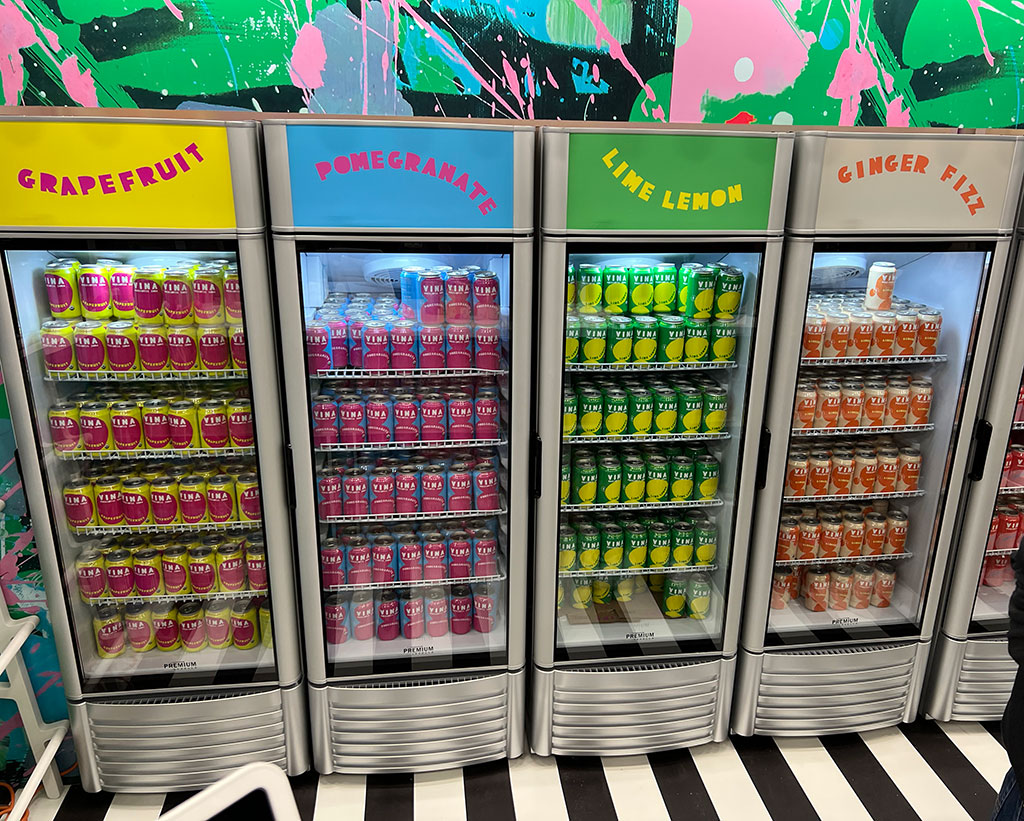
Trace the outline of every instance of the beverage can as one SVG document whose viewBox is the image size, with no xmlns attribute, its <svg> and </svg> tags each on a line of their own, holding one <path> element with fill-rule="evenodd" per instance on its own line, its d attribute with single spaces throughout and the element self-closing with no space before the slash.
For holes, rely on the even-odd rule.
<svg viewBox="0 0 1024 821">
<path fill-rule="evenodd" d="M 586 364 L 599 364 L 605 362 L 607 349 L 607 336 L 608 328 L 605 319 L 599 315 L 586 315 L 581 318 L 580 337 L 580 353 L 579 362 Z"/>
<path fill-rule="evenodd" d="M 802 340 L 802 359 L 816 359 L 823 357 L 823 352 L 827 327 L 826 316 L 813 312 L 808 312 L 806 316 Z"/>
<path fill-rule="evenodd" d="M 896 314 L 887 310 L 878 310 L 873 315 L 873 336 L 870 356 L 875 357 L 895 357 Z"/>
<path fill-rule="evenodd" d="M 196 404 L 190 400 L 172 401 L 168 406 L 168 424 L 171 447 L 177 450 L 193 449 L 200 447 L 200 440 Z"/>
<path fill-rule="evenodd" d="M 895 447 L 884 446 L 876 450 L 878 466 L 874 493 L 892 493 L 896 491 L 899 467 L 899 450 Z"/>
<path fill-rule="evenodd" d="M 122 480 L 116 475 L 99 477 L 93 484 L 93 490 L 95 497 L 95 504 L 97 523 L 103 526 L 116 526 L 124 523 L 124 515 L 121 496 L 122 486 Z"/>
<path fill-rule="evenodd" d="M 456 579 L 469 578 L 472 574 L 472 542 L 468 533 L 463 530 L 454 530 L 449 533 L 448 540 L 448 573 L 450 578 Z"/>
<path fill-rule="evenodd" d="M 250 521 L 257 522 L 261 520 L 261 500 L 258 479 L 256 473 L 245 473 L 238 476 L 235 481 L 235 487 L 238 510 L 238 521 Z"/>
<path fill-rule="evenodd" d="M 213 522 L 225 522 L 237 520 L 237 503 L 234 485 L 235 481 L 232 476 L 223 474 L 210 477 L 207 481 L 207 504 L 209 520 Z"/>
<path fill-rule="evenodd" d="M 822 345 L 822 358 L 844 358 L 847 354 L 849 343 L 850 322 L 847 315 L 842 313 L 826 313 L 825 318 L 825 333 Z"/>
<path fill-rule="evenodd" d="M 240 325 L 234 325 L 227 328 L 231 367 L 238 370 L 248 370 L 248 360 L 245 329 Z M 336 362 L 340 357 L 336 356 L 334 358 Z"/>
<path fill-rule="evenodd" d="M 453 462 L 448 472 L 447 479 L 447 511 L 467 511 L 472 509 L 473 500 L 472 479 L 472 473 L 468 463 L 464 462 Z"/>
<path fill-rule="evenodd" d="M 820 517 L 820 524 L 821 532 L 819 544 L 818 558 L 838 558 L 841 549 L 843 529 L 842 520 L 840 516 L 832 514 L 825 514 Z"/>
<path fill-rule="evenodd" d="M 215 554 L 218 589 L 225 592 L 236 592 L 246 589 L 246 567 L 242 547 L 236 544 L 227 544 L 218 549 Z"/>
<path fill-rule="evenodd" d="M 676 392 L 670 387 L 664 386 L 653 389 L 653 434 L 662 436 L 675 434 L 678 416 Z"/>
<path fill-rule="evenodd" d="M 842 541 L 840 546 L 839 555 L 843 557 L 856 557 L 862 555 L 866 529 L 864 518 L 861 514 L 844 515 L 842 520 L 843 532 Z"/>
<path fill-rule="evenodd" d="M 667 501 L 669 497 L 669 473 L 668 460 L 664 457 L 653 453 L 646 460 L 646 480 L 644 501 L 648 503 L 658 503 Z M 700 482 L 699 474 L 700 469 L 699 463 L 695 469 L 695 483 L 699 488 Z"/>
<path fill-rule="evenodd" d="M 199 524 L 208 521 L 208 516 L 206 494 L 207 483 L 205 478 L 200 475 L 192 475 L 184 476 L 178 483 L 179 506 L 182 522 L 186 524 Z"/>
<path fill-rule="evenodd" d="M 167 328 L 167 341 L 168 359 L 171 370 L 179 372 L 188 372 L 196 369 L 199 359 L 197 332 L 195 326 L 188 325 L 184 326 L 172 326 Z"/>
<path fill-rule="evenodd" d="M 864 389 L 865 396 L 861 427 L 879 427 L 884 425 L 888 400 L 888 392 L 885 383 L 881 381 L 866 381 Z"/>
<path fill-rule="evenodd" d="M 787 461 L 787 469 L 784 490 L 784 497 L 800 497 L 806 494 L 810 465 L 808 451 L 796 450 L 789 453 Z"/>
<path fill-rule="evenodd" d="M 500 290 L 497 276 L 494 272 L 487 270 L 477 270 L 473 276 L 472 293 L 473 322 L 478 326 L 497 326 L 500 321 Z"/>
<path fill-rule="evenodd" d="M 892 306 L 894 288 L 896 276 L 896 267 L 894 263 L 879 261 L 872 264 L 869 269 L 867 287 L 863 306 L 868 310 L 875 311 L 889 311 Z"/>
<path fill-rule="evenodd" d="M 639 363 L 648 363 L 656 360 L 657 352 L 658 328 L 658 320 L 650 316 L 642 315 L 632 317 L 633 336 L 632 353 L 633 361 Z"/>
<path fill-rule="evenodd" d="M 106 267 L 98 265 L 82 265 L 78 271 L 77 276 L 78 293 L 81 307 L 81 316 L 87 320 L 108 320 L 112 318 L 110 273 Z"/>
<path fill-rule="evenodd" d="M 472 471 L 473 491 L 473 506 L 475 510 L 486 511 L 498 510 L 500 506 L 499 489 L 499 479 L 497 470 L 493 462 L 482 462 L 473 467 Z"/>
<path fill-rule="evenodd" d="M 896 323 L 895 346 L 895 356 L 915 356 L 917 335 L 917 311 L 896 311 L 895 319 Z"/>
<path fill-rule="evenodd" d="M 40 330 L 40 340 L 45 366 L 48 371 L 59 371 L 74 370 L 76 366 L 74 339 L 74 326 L 66 320 L 49 320 L 42 323 Z"/>
<path fill-rule="evenodd" d="M 689 578 L 686 595 L 687 599 L 686 605 L 688 617 L 692 619 L 703 620 L 708 618 L 710 614 L 711 595 L 712 589 L 709 577 L 704 573 L 694 573 Z M 666 590 L 669 584 L 666 580 Z"/>
<path fill-rule="evenodd" d="M 154 324 L 161 324 L 163 320 L 163 290 L 164 268 L 157 266 L 144 266 L 136 269 L 132 279 L 133 299 L 135 318 L 141 321 Z"/>
<path fill-rule="evenodd" d="M 144 548 L 135 553 L 132 559 L 132 571 L 135 593 L 140 596 L 153 596 L 163 594 L 164 588 L 162 574 L 162 560 L 160 554 L 153 548 Z"/>
<path fill-rule="evenodd" d="M 106 370 L 108 366 L 106 350 L 106 326 L 103 322 L 91 320 L 85 320 L 75 325 L 73 331 L 74 356 L 78 369 L 82 371 L 95 372 Z M 56 368 L 62 370 L 67 368 Z"/>
<path fill-rule="evenodd" d="M 674 501 L 688 501 L 692 499 L 696 480 L 696 467 L 694 461 L 684 456 L 673 456 L 669 462 L 669 500 Z M 626 478 L 633 479 L 629 474 L 627 465 Z M 646 482 L 646 469 L 643 482 Z"/>
<path fill-rule="evenodd" d="M 217 591 L 218 587 L 217 583 L 216 562 L 214 550 L 206 546 L 193 546 L 188 551 L 187 559 L 189 580 L 194 594 L 206 594 Z"/>
<path fill-rule="evenodd" d="M 796 546 L 796 559 L 807 560 L 819 558 L 820 553 L 822 528 L 820 522 L 812 516 L 805 516 L 799 519 Z"/>
<path fill-rule="evenodd" d="M 900 510 L 890 510 L 886 515 L 886 535 L 882 553 L 889 555 L 894 554 L 900 554 L 904 552 L 909 526 L 908 517 Z"/>
<path fill-rule="evenodd" d="M 228 421 L 225 401 L 217 399 L 202 401 L 197 408 L 197 419 L 201 446 L 210 449 L 220 449 L 225 447 L 229 444 Z"/>
<path fill-rule="evenodd" d="M 139 477 L 126 478 L 122 483 L 121 498 L 122 508 L 126 525 L 137 527 L 154 523 L 151 507 L 150 496 L 150 483 L 146 479 Z"/>
<path fill-rule="evenodd" d="M 251 650 L 260 644 L 259 620 L 259 609 L 255 600 L 243 600 L 235 601 L 231 611 L 231 624 L 232 644 L 239 650 Z"/>
<path fill-rule="evenodd" d="M 793 429 L 809 429 L 815 426 L 818 401 L 817 388 L 813 382 L 801 382 L 797 386 L 794 408 Z"/>
<path fill-rule="evenodd" d="M 849 608 L 853 584 L 853 570 L 847 565 L 841 565 L 832 569 L 829 574 L 828 608 L 832 610 L 841 611 Z"/>
<path fill-rule="evenodd" d="M 141 411 L 138 404 L 134 402 L 116 402 L 112 404 L 109 410 L 111 435 L 114 447 L 119 451 L 133 451 L 143 446 L 143 432 Z"/>
<path fill-rule="evenodd" d="M 152 480 L 149 485 L 149 495 L 153 521 L 156 525 L 168 525 L 181 523 L 181 515 L 179 505 L 179 499 L 178 482 L 172 476 L 160 475 Z"/>
<path fill-rule="evenodd" d="M 224 277 L 223 270 L 218 266 L 204 266 L 195 272 L 192 284 L 192 298 L 195 323 L 200 326 L 219 326 L 225 322 L 224 294 Z M 164 288 L 165 292 L 165 312 L 166 310 L 166 295 L 168 270 L 165 274 Z"/>
<path fill-rule="evenodd" d="M 577 362 L 579 357 L 580 341 L 580 319 L 574 314 L 566 315 L 565 337 L 564 358 L 565 364 L 573 364 Z"/>
<path fill-rule="evenodd" d="M 167 369 L 169 360 L 169 346 L 167 329 L 161 325 L 141 325 L 138 329 L 138 346 L 140 366 L 143 371 L 152 372 L 163 371 Z"/>
<path fill-rule="evenodd" d="M 833 496 L 849 495 L 852 490 L 853 475 L 855 468 L 855 451 L 837 448 L 833 450 L 828 490 L 828 495 Z"/>
<path fill-rule="evenodd" d="M 183 545 L 178 544 L 165 549 L 161 555 L 161 570 L 165 591 L 167 595 L 182 594 L 190 594 L 192 589 L 190 580 L 187 548 Z"/>
<path fill-rule="evenodd" d="M 915 348 L 915 354 L 933 356 L 937 354 L 937 341 L 942 327 L 942 312 L 929 308 L 918 312 L 917 319 L 917 336 Z"/>
<path fill-rule="evenodd" d="M 606 318 L 606 329 L 605 362 L 612 364 L 626 364 L 631 361 L 633 353 L 633 321 L 629 316 L 613 315 Z"/>
<path fill-rule="evenodd" d="M 103 597 L 107 593 L 106 565 L 104 556 L 98 551 L 87 548 L 80 553 L 75 561 L 76 575 L 81 599 L 86 602 Z"/>
<path fill-rule="evenodd" d="M 312 397 L 312 414 L 313 428 L 312 433 L 314 448 L 320 448 L 326 445 L 336 444 L 340 441 L 339 420 L 339 409 L 332 397 L 323 394 Z"/>
<path fill-rule="evenodd" d="M 736 269 L 731 270 L 723 270 L 716 276 L 714 317 L 718 319 L 731 319 L 737 315 L 741 301 L 744 279 L 743 274 Z"/>
<path fill-rule="evenodd" d="M 414 513 L 419 512 L 421 505 L 420 469 L 417 465 L 407 464 L 399 467 L 395 477 L 395 508 L 397 513 Z"/>
<path fill-rule="evenodd" d="M 606 457 L 599 460 L 597 472 L 596 504 L 619 504 L 622 486 L 622 467 L 617 457 Z"/>
<path fill-rule="evenodd" d="M 131 602 L 125 606 L 125 631 L 129 645 L 134 652 L 147 652 L 157 647 L 152 613 L 149 604 L 141 602 Z"/>
<path fill-rule="evenodd" d="M 685 332 L 684 354 L 683 361 L 690 362 L 708 361 L 711 336 L 710 329 L 710 322 L 706 317 L 694 316 L 684 318 Z"/>
<path fill-rule="evenodd" d="M 422 512 L 439 512 L 447 509 L 448 495 L 448 477 L 443 463 L 433 463 L 424 467 L 421 472 L 420 480 L 421 508 Z"/>
<path fill-rule="evenodd" d="M 721 362 L 734 362 L 737 343 L 737 321 L 732 318 L 719 318 L 711 321 L 709 338 L 711 353 L 710 361 Z"/>
<path fill-rule="evenodd" d="M 645 436 L 651 433 L 653 418 L 653 395 L 646 387 L 636 386 L 629 389 L 627 394 L 628 402 L 628 419 L 626 433 L 630 436 Z"/>
<path fill-rule="evenodd" d="M 448 435 L 451 440 L 471 440 L 474 436 L 474 402 L 468 393 L 459 391 L 451 393 L 448 403 Z"/>
<path fill-rule="evenodd" d="M 871 355 L 871 348 L 874 335 L 874 321 L 871 313 L 862 312 L 854 312 L 849 315 L 849 325 L 848 343 L 846 357 L 866 357 Z"/>
<path fill-rule="evenodd" d="M 390 467 L 381 466 L 371 469 L 368 484 L 370 509 L 370 513 L 376 515 L 390 515 L 395 513 L 395 476 Z"/>
<path fill-rule="evenodd" d="M 326 323 L 319 321 L 311 321 L 306 323 L 305 330 L 305 336 L 307 360 L 307 369 L 311 375 L 330 370 L 332 366 L 331 345 L 330 333 Z M 359 359 L 361 365 L 362 355 L 360 351 Z"/>
<path fill-rule="evenodd" d="M 466 634 L 471 630 L 473 622 L 473 600 L 469 586 L 464 584 L 452 586 L 449 604 L 450 610 L 450 628 L 452 633 L 456 635 Z"/>
<path fill-rule="evenodd" d="M 447 325 L 444 332 L 445 346 L 445 367 L 452 369 L 467 369 L 473 367 L 473 330 L 471 326 L 465 325 Z"/>
<path fill-rule="evenodd" d="M 589 387 L 582 387 L 570 397 L 568 388 L 563 397 L 563 435 L 595 436 L 601 433 L 604 423 L 603 413 L 604 407 L 604 398 L 598 389 Z"/>
<path fill-rule="evenodd" d="M 228 401 L 226 409 L 229 442 L 232 447 L 239 448 L 253 447 L 255 438 L 254 423 L 251 401 L 245 398 L 234 398 Z"/>
<path fill-rule="evenodd" d="M 164 279 L 162 289 L 162 307 L 165 323 L 169 325 L 191 325 L 194 321 L 192 283 L 191 271 L 187 268 L 169 268 L 164 273 Z"/>
<path fill-rule="evenodd" d="M 626 504 L 636 504 L 643 501 L 646 489 L 647 467 L 643 459 L 636 457 L 628 457 L 623 460 L 623 482 L 622 501 Z M 680 476 L 679 480 L 684 480 L 685 476 Z M 681 488 L 679 492 L 685 492 L 685 488 Z"/>
<path fill-rule="evenodd" d="M 798 548 L 800 532 L 800 524 L 798 518 L 791 516 L 783 516 L 780 520 L 777 536 L 776 549 L 776 562 L 783 562 L 795 560 L 798 556 Z"/>
<path fill-rule="evenodd" d="M 716 526 L 708 521 L 698 522 L 694 529 L 695 551 L 695 565 L 710 565 L 714 563 L 717 553 L 718 530 Z"/>
<path fill-rule="evenodd" d="M 425 630 L 430 637 L 440 637 L 448 634 L 449 624 L 449 599 L 444 587 L 431 587 L 426 590 L 424 614 Z"/>
<path fill-rule="evenodd" d="M 105 336 L 109 370 L 116 372 L 130 372 L 139 370 L 138 332 L 132 321 L 122 320 L 108 323 L 106 327 Z"/>
<path fill-rule="evenodd" d="M 586 263 L 577 266 L 577 302 L 580 312 L 585 314 L 600 312 L 605 306 L 603 282 L 603 273 L 600 266 Z M 614 300 L 613 307 L 625 305 L 627 294 L 624 287 L 621 292 L 615 291 L 613 295 Z M 613 282 L 619 282 L 615 278 Z M 623 311 L 620 307 L 618 312 Z"/>
<path fill-rule="evenodd" d="M 909 422 L 910 388 L 906 383 L 889 383 L 886 389 L 886 406 L 884 418 L 884 426 L 906 426 Z"/>
<path fill-rule="evenodd" d="M 647 266 L 635 266 L 629 268 L 627 272 L 628 284 L 627 311 L 633 315 L 645 315 L 652 312 L 654 292 L 654 270 Z"/>
<path fill-rule="evenodd" d="M 914 425 L 923 425 L 929 423 L 931 406 L 933 397 L 933 388 L 930 379 L 918 378 L 911 381 L 909 389 L 908 423 Z"/>
<path fill-rule="evenodd" d="M 228 323 L 242 323 L 243 315 L 240 278 L 237 267 L 229 266 L 224 274 L 224 300 L 225 318 Z"/>
<path fill-rule="evenodd" d="M 823 567 L 817 566 L 808 567 L 804 580 L 804 605 L 806 609 L 815 612 L 823 612 L 828 608 L 829 574 Z"/>
<path fill-rule="evenodd" d="M 712 456 L 702 456 L 695 463 L 695 481 L 698 497 L 703 500 L 709 500 L 717 497 L 719 483 L 720 469 L 719 462 Z"/>
<path fill-rule="evenodd" d="M 182 645 L 180 635 L 178 610 L 175 602 L 153 602 L 150 606 L 155 641 L 157 649 L 163 652 L 168 652 L 180 649 Z"/>
<path fill-rule="evenodd" d="M 203 610 L 204 625 L 207 645 L 215 649 L 225 649 L 232 645 L 231 626 L 231 603 L 225 599 L 211 599 L 205 603 Z"/>
<path fill-rule="evenodd" d="M 893 589 L 895 585 L 895 566 L 888 562 L 881 562 L 876 565 L 874 571 L 874 582 L 870 600 L 870 606 L 880 608 L 890 606 Z"/>
<path fill-rule="evenodd" d="M 700 433 L 720 433 L 724 432 L 727 417 L 728 403 L 727 391 L 718 385 L 704 387 L 702 391 L 702 403 Z"/>
<path fill-rule="evenodd" d="M 657 361 L 664 363 L 678 363 L 683 361 L 687 334 L 687 327 L 683 317 L 667 315 L 659 317 L 657 323 L 658 332 L 657 353 Z"/>
<path fill-rule="evenodd" d="M 479 390 L 474 401 L 474 414 L 475 418 L 474 432 L 476 440 L 497 440 L 500 434 L 499 427 L 499 402 L 496 393 L 488 395 Z"/>
<path fill-rule="evenodd" d="M 417 293 L 417 303 L 418 319 L 422 325 L 435 326 L 443 325 L 445 318 L 445 285 L 440 273 L 432 270 L 423 270 L 418 274 Z"/>
<path fill-rule="evenodd" d="M 55 451 L 63 453 L 70 453 L 81 449 L 80 408 L 72 402 L 59 402 L 48 409 L 48 422 L 52 444 Z"/>
<path fill-rule="evenodd" d="M 118 548 L 109 552 L 105 558 L 108 591 L 110 596 L 117 598 L 127 598 L 133 595 L 135 590 L 132 554 L 127 549 Z"/>
<path fill-rule="evenodd" d="M 677 308 L 677 275 L 676 266 L 671 263 L 660 263 L 650 268 L 650 272 L 653 289 L 651 310 L 655 313 L 664 313 L 675 312 Z M 607 284 L 608 271 L 606 267 L 605 274 Z"/>
<path fill-rule="evenodd" d="M 688 580 L 684 574 L 669 574 L 666 579 L 661 601 L 661 609 L 663 616 L 667 619 L 685 618 L 688 588 Z"/>
<path fill-rule="evenodd" d="M 82 316 L 77 277 L 79 263 L 66 260 L 54 260 L 46 264 L 43 278 L 47 296 L 50 313 L 56 319 L 66 319 L 77 318 Z"/>
<path fill-rule="evenodd" d="M 693 268 L 687 283 L 685 306 L 685 315 L 689 318 L 710 319 L 714 308 L 717 276 L 717 272 L 709 268 Z"/>
<path fill-rule="evenodd" d="M 79 424 L 81 431 L 83 450 L 91 452 L 108 451 L 114 449 L 114 441 L 111 420 L 111 412 L 106 402 L 88 401 L 81 405 L 79 411 Z"/>
<path fill-rule="evenodd" d="M 865 528 L 863 544 L 861 550 L 862 555 L 867 556 L 883 555 L 887 528 L 886 516 L 873 510 L 864 516 Z"/>
<path fill-rule="evenodd" d="M 98 654 L 100 658 L 107 659 L 116 658 L 124 654 L 126 649 L 126 642 L 124 626 L 118 606 L 112 604 L 98 606 L 93 612 L 93 630 Z"/>
<path fill-rule="evenodd" d="M 842 400 L 841 386 L 838 381 L 818 381 L 816 393 L 816 404 L 814 422 L 814 428 L 834 428 L 838 426 Z"/>
<path fill-rule="evenodd" d="M 444 282 L 445 300 L 444 308 L 445 312 L 445 321 L 449 323 L 467 323 L 472 319 L 471 292 L 472 288 L 469 277 L 468 272 L 464 270 L 455 270 L 450 272 Z"/>
<path fill-rule="evenodd" d="M 231 362 L 230 348 L 226 325 L 216 325 L 200 326 L 197 330 L 197 341 L 201 370 L 214 371 L 229 369 Z"/>
<path fill-rule="evenodd" d="M 907 446 L 899 449 L 896 492 L 918 491 L 922 456 L 919 447 Z"/>
</svg>

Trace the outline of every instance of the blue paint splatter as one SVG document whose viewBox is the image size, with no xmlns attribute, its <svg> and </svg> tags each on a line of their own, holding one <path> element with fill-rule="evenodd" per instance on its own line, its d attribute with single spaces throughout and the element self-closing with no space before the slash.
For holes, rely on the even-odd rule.
<svg viewBox="0 0 1024 821">
<path fill-rule="evenodd" d="M 826 50 L 831 50 L 837 47 L 842 41 L 845 29 L 842 23 L 837 18 L 829 18 L 823 26 L 819 40 L 820 45 Z"/>
<path fill-rule="evenodd" d="M 591 63 L 574 58 L 572 60 L 571 75 L 575 90 L 579 94 L 606 94 L 610 89 L 609 84 L 603 80 L 594 81 Z"/>
</svg>

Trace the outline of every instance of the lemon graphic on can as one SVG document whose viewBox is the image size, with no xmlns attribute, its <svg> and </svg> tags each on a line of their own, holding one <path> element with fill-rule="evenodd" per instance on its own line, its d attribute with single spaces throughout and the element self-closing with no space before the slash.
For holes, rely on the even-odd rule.
<svg viewBox="0 0 1024 821">
<path fill-rule="evenodd" d="M 632 339 L 620 339 L 613 344 L 611 351 L 611 361 L 617 363 L 628 363 L 631 359 L 633 344 Z"/>
<path fill-rule="evenodd" d="M 600 411 L 585 412 L 580 419 L 580 426 L 583 435 L 592 436 L 597 435 L 601 427 L 603 417 Z"/>
<path fill-rule="evenodd" d="M 624 412 L 615 412 L 605 415 L 604 420 L 606 435 L 613 436 L 620 436 L 625 432 L 627 421 L 627 414 Z"/>
<path fill-rule="evenodd" d="M 708 339 L 698 336 L 694 336 L 686 338 L 685 345 L 685 361 L 691 362 L 698 361 L 706 361 L 708 350 Z"/>
<path fill-rule="evenodd" d="M 638 546 L 630 550 L 628 557 L 629 568 L 640 568 L 645 566 L 647 555 L 647 549 L 643 546 Z"/>
<path fill-rule="evenodd" d="M 592 594 L 590 580 L 579 580 L 573 588 L 572 605 L 574 609 L 590 609 Z"/>
<path fill-rule="evenodd" d="M 662 502 L 666 500 L 668 489 L 668 483 L 666 479 L 661 478 L 647 479 L 646 486 L 646 502 Z"/>
<path fill-rule="evenodd" d="M 675 432 L 677 412 L 675 411 L 665 410 L 658 413 L 655 419 L 655 433 L 661 435 L 667 435 Z"/>
<path fill-rule="evenodd" d="M 726 419 L 726 410 L 716 410 L 708 413 L 704 419 L 704 422 L 708 432 L 717 433 L 722 431 L 724 427 Z"/>
<path fill-rule="evenodd" d="M 604 297 L 605 309 L 607 313 L 620 314 L 624 312 L 628 296 L 628 274 L 626 268 L 618 266 L 610 266 L 605 268 L 603 273 L 604 285 Z"/>
<path fill-rule="evenodd" d="M 683 428 L 685 433 L 698 433 L 701 422 L 701 411 L 698 407 L 697 409 L 688 410 L 683 416 Z"/>
<path fill-rule="evenodd" d="M 680 618 L 684 616 L 686 601 L 686 582 L 683 578 L 673 575 L 666 579 L 662 600 L 662 612 L 665 618 Z"/>
<path fill-rule="evenodd" d="M 671 501 L 686 501 L 690 500 L 693 490 L 693 480 L 690 476 L 681 475 L 673 478 L 671 485 Z"/>
<path fill-rule="evenodd" d="M 671 548 L 667 543 L 662 545 L 654 546 L 650 547 L 648 558 L 648 566 L 653 567 L 662 567 L 667 564 L 669 557 Z"/>
<path fill-rule="evenodd" d="M 567 334 L 566 338 L 565 355 L 565 363 L 574 363 L 577 361 L 579 353 L 579 340 L 578 336 L 572 336 Z"/>
<path fill-rule="evenodd" d="M 694 298 L 694 306 L 698 316 L 709 316 L 714 303 L 714 288 L 707 288 L 699 291 Z"/>
<path fill-rule="evenodd" d="M 604 503 L 618 504 L 621 493 L 621 480 L 614 479 L 605 485 L 603 493 L 604 497 L 601 501 Z"/>
<path fill-rule="evenodd" d="M 605 550 L 604 561 L 606 567 L 615 568 L 620 568 L 622 561 L 622 554 L 623 552 L 621 547 L 616 547 Z"/>
</svg>

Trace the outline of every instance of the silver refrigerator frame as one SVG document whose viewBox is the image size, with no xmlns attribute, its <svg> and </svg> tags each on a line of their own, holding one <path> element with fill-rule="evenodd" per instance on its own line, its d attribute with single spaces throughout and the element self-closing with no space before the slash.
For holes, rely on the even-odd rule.
<svg viewBox="0 0 1024 821">
<path fill-rule="evenodd" d="M 596 127 L 599 133 L 759 137 L 777 140 L 768 226 L 766 231 L 575 231 L 566 229 L 566 211 L 569 134 L 588 130 L 546 127 L 540 130 L 542 175 L 537 376 L 537 432 L 541 449 L 536 488 L 533 566 L 533 652 L 529 729 L 532 751 L 539 755 L 632 755 L 696 745 L 727 738 L 748 548 L 744 533 L 749 533 L 763 420 L 763 399 L 767 385 L 782 254 L 784 218 L 794 136 L 788 132 Z M 562 433 L 563 334 L 565 307 L 566 244 L 579 243 L 678 246 L 731 242 L 739 246 L 764 245 L 757 318 L 750 365 L 747 413 L 735 509 L 735 523 L 721 651 L 576 663 L 555 661 L 557 573 L 557 539 L 560 501 L 558 489 Z"/>
<path fill-rule="evenodd" d="M 284 360 L 304 365 L 286 369 L 284 382 L 291 469 L 295 484 L 295 513 L 302 606 L 314 766 L 321 773 L 419 772 L 459 767 L 522 754 L 525 698 L 527 576 L 529 494 L 534 239 L 533 235 L 535 130 L 531 127 L 487 124 L 328 118 L 314 120 L 282 118 L 263 122 L 266 153 L 280 329 Z M 516 398 L 510 426 L 509 470 L 508 541 L 508 665 L 486 668 L 329 678 L 326 664 L 318 550 L 318 522 L 313 475 L 305 345 L 296 243 L 319 240 L 337 243 L 352 240 L 383 243 L 405 241 L 512 245 L 510 403 Z M 514 192 L 513 229 L 486 233 L 468 229 L 297 228 L 293 224 L 286 127 L 292 125 L 514 131 Z M 389 752 L 382 752 L 381 733 L 393 743 Z"/>
<path fill-rule="evenodd" d="M 309 769 L 308 735 L 292 557 L 293 551 L 284 456 L 283 420 L 279 411 L 278 358 L 272 335 L 246 334 L 251 361 L 270 365 L 250 371 L 258 445 L 258 459 L 271 591 L 277 682 L 85 695 L 79 675 L 71 618 L 64 596 L 65 581 L 52 524 L 64 511 L 52 505 L 37 454 L 44 453 L 43 441 L 37 439 L 9 290 L 0 287 L 0 351 L 26 499 L 33 516 L 35 536 L 83 785 L 87 791 L 154 792 L 202 788 L 248 762 L 265 761 L 279 765 L 292 776 Z M 237 244 L 246 328 L 273 327 L 262 196 L 261 167 L 257 125 L 252 122 L 221 122 L 184 119 L 75 117 L 74 122 L 149 123 L 227 128 L 237 230 L 112 229 L 83 226 L 31 229 L 0 225 L 0 250 L 5 239 L 38 240 L 41 248 L 51 241 L 105 241 L 128 245 L 142 239 L 153 241 L 223 240 Z M 43 118 L 10 118 L 4 120 L 46 122 Z"/>
<path fill-rule="evenodd" d="M 830 140 L 882 140 L 907 143 L 979 138 L 951 133 L 892 133 L 859 131 L 798 134 L 786 238 L 786 252 L 767 423 L 773 433 L 767 457 L 764 486 L 758 494 L 731 731 L 738 734 L 801 736 L 865 731 L 914 720 L 918 710 L 952 540 L 957 524 L 958 489 L 964 482 L 975 433 L 974 423 L 983 394 L 987 363 L 1001 309 L 999 302 L 1011 256 L 1012 234 L 1024 164 L 1024 143 L 1016 136 L 982 138 L 1014 142 L 996 228 L 985 233 L 959 230 L 947 214 L 936 217 L 937 230 L 901 233 L 896 223 L 863 226 L 817 225 L 819 190 L 826 144 Z M 778 527 L 813 250 L 815 242 L 937 243 L 967 240 L 994 243 L 993 258 L 979 303 L 972 367 L 965 385 L 959 431 L 952 443 L 955 452 L 946 483 L 946 503 L 933 548 L 931 570 L 924 590 L 920 633 L 902 638 L 765 646 Z"/>
</svg>

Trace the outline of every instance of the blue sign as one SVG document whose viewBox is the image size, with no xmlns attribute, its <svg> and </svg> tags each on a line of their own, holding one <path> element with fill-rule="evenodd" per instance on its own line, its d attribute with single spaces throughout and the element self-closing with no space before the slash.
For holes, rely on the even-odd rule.
<svg viewBox="0 0 1024 821">
<path fill-rule="evenodd" d="M 513 131 L 417 127 L 318 125 L 287 125 L 293 220 L 295 227 L 476 229 L 489 230 L 513 228 Z"/>
</svg>

